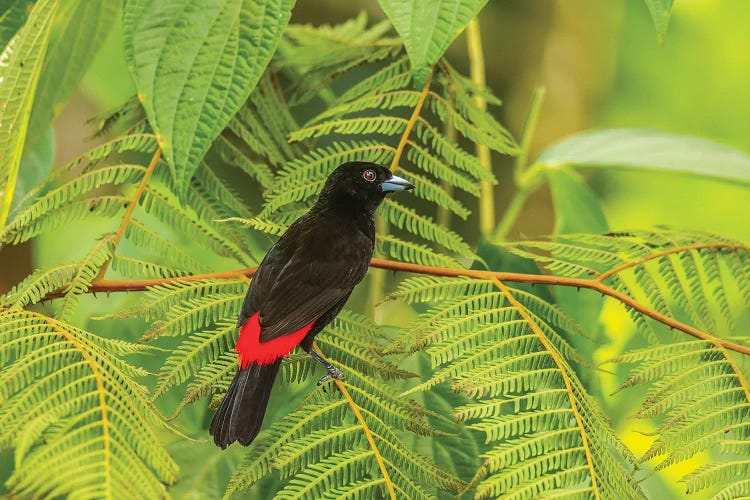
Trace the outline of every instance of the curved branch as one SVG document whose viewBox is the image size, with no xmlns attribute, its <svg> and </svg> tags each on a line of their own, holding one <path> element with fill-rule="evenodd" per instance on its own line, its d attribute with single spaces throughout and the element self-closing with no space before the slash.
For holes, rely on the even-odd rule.
<svg viewBox="0 0 750 500">
<path fill-rule="evenodd" d="M 571 278 L 548 275 L 447 268 L 414 264 L 377 258 L 373 258 L 370 265 L 375 268 L 444 277 L 466 277 L 478 279 L 498 280 L 508 282 L 551 285 L 590 289 L 612 298 L 661 323 L 697 338 L 715 343 L 727 349 L 750 356 L 750 347 L 727 341 L 716 337 L 661 313 L 595 279 Z M 87 291 L 91 293 L 101 293 L 139 291 L 145 291 L 150 287 L 167 285 L 173 283 L 180 283 L 212 279 L 229 279 L 241 276 L 251 277 L 255 272 L 255 267 L 236 270 L 170 278 L 135 280 L 99 280 L 92 284 Z M 65 296 L 65 288 L 46 295 L 42 300 L 48 300 Z"/>
<path fill-rule="evenodd" d="M 656 252 L 635 260 L 629 261 L 600 274 L 596 279 L 596 281 L 602 282 L 609 277 L 630 268 L 635 267 L 649 261 L 665 256 L 681 252 L 705 249 L 726 249 L 737 250 L 742 249 L 750 251 L 750 247 L 743 245 L 736 245 L 725 243 L 712 243 L 710 244 L 698 244 L 681 246 L 677 246 L 664 251 Z"/>
</svg>

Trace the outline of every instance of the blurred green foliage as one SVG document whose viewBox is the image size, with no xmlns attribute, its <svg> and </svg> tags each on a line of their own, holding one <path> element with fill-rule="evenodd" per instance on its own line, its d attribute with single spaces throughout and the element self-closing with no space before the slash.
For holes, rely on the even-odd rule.
<svg viewBox="0 0 750 500">
<path fill-rule="evenodd" d="M 505 106 L 492 111 L 519 136 L 533 89 L 542 84 L 548 91 L 531 146 L 530 163 L 556 141 L 588 129 L 638 127 L 702 137 L 750 152 L 750 92 L 750 39 L 746 34 L 750 3 L 726 0 L 677 0 L 662 44 L 654 33 L 653 5 L 673 3 L 653 1 L 651 13 L 641 1 L 558 0 L 510 0 L 488 3 L 481 15 L 487 70 L 487 86 L 503 99 Z M 672 172 L 564 168 L 547 172 L 544 186 L 527 199 L 509 237 L 580 232 L 620 231 L 662 225 L 715 232 L 746 241 L 750 239 L 747 221 L 748 185 L 737 182 L 730 183 Z M 57 166 L 91 147 L 91 130 L 80 120 L 80 113 L 91 115 L 116 107 L 135 92 L 122 48 L 122 26 L 118 23 L 108 28 L 109 34 L 68 108 L 61 110 L 53 125 L 56 136 L 49 132 L 34 149 L 25 150 L 20 187 L 26 192 L 53 163 L 49 149 L 55 147 Z M 584 358 L 597 363 L 644 345 L 624 310 L 610 300 L 572 289 L 554 290 L 554 301 L 604 345 L 577 339 L 572 341 Z M 191 443 L 164 432 L 164 440 L 181 468 L 181 477 L 190 477 L 170 491 L 177 498 L 219 498 L 245 450 L 221 451 L 205 443 Z M 646 391 L 641 389 L 610 396 L 623 377 L 622 370 L 615 375 L 592 369 L 578 374 L 589 392 L 597 396 L 621 438 L 639 456 L 652 441 L 641 432 L 657 428 L 651 424 L 642 427 L 625 417 L 633 414 Z M 111 220 L 101 220 L 46 234 L 33 241 L 34 269 L 80 259 L 90 248 L 63 243 L 74 233 L 76 241 L 92 241 L 111 229 Z M 110 332 L 115 337 L 135 342 L 148 327 L 147 322 L 135 319 L 95 322 L 89 319 L 136 304 L 136 296 L 84 297 L 72 323 Z M 298 2 L 291 23 L 343 21 L 361 9 L 370 11 L 373 23 L 384 17 L 374 2 L 332 2 L 326 5 Z M 697 466 L 712 461 L 711 454 L 704 453 L 649 478 L 642 485 L 650 498 L 679 497 L 685 488 L 678 480 Z M 475 441 L 466 456 L 450 454 L 456 438 L 431 442 L 414 436 L 413 447 L 443 464 L 455 460 L 450 468 L 466 480 L 477 467 Z M 310 388 L 302 384 L 276 389 L 266 421 L 274 421 L 289 412 Z M 203 440 L 210 413 L 203 404 L 189 405 L 177 421 L 185 434 Z M 501 219 L 514 190 L 511 161 L 496 154 L 493 160 L 499 181 L 497 211 Z M 533 264 L 503 254 L 483 240 L 477 253 L 496 270 L 495 263 L 526 271 Z M 415 319 L 415 309 L 387 302 L 377 309 L 374 317 L 387 324 L 403 324 Z M 230 262 L 193 242 L 183 240 L 186 250 L 212 269 L 226 269 Z M 455 395 L 443 388 L 420 396 L 429 408 L 448 415 Z M 448 60 L 465 72 L 468 67 L 464 38 L 459 36 L 447 53 Z M 475 220 L 453 226 L 470 243 L 481 241 Z M 157 374 L 164 359 L 144 354 L 131 362 Z M 0 284 L 4 291 L 14 284 L 8 277 L 15 263 L 4 257 L 0 263 Z M 427 379 L 430 370 L 423 358 L 411 358 L 407 368 Z M 180 401 L 183 395 L 170 393 L 157 404 L 168 415 Z M 0 481 L 10 476 L 12 463 L 11 455 L 0 455 Z M 278 475 L 266 477 L 255 492 L 274 492 Z M 359 290 L 350 305 L 364 309 L 366 291 Z M 736 332 L 750 326 L 750 315 L 740 316 Z M 252 252 L 262 254 L 267 240 L 253 241 Z M 158 227 L 168 239 L 179 238 L 168 226 Z M 738 357 L 741 369 L 748 372 L 748 359 Z M 162 344 L 164 350 L 176 347 L 178 342 Z M 389 290 L 399 280 L 388 277 Z M 723 163 L 712 166 L 721 175 Z M 476 203 L 472 197 L 465 197 L 466 205 Z M 131 250 L 124 241 L 123 252 Z"/>
</svg>

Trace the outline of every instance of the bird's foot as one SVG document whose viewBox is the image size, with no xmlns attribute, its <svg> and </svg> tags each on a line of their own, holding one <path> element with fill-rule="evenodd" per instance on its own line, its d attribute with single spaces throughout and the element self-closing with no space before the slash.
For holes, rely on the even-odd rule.
<svg viewBox="0 0 750 500">
<path fill-rule="evenodd" d="M 319 386 L 331 379 L 343 380 L 343 373 L 329 361 L 320 354 L 314 350 L 310 350 L 309 354 L 323 366 L 327 370 L 327 374 L 318 381 L 317 384 Z"/>
<path fill-rule="evenodd" d="M 325 384 L 329 380 L 334 379 L 343 380 L 343 373 L 336 367 L 330 364 L 326 368 L 328 372 L 327 374 L 318 380 L 317 385 L 319 386 Z"/>
</svg>

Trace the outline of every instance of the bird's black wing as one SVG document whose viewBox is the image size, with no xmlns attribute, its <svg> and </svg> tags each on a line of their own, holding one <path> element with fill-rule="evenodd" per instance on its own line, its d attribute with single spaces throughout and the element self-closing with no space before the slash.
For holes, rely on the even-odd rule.
<svg viewBox="0 0 750 500">
<path fill-rule="evenodd" d="M 347 238 L 320 238 L 314 227 L 302 224 L 294 224 L 269 252 L 259 267 L 248 290 L 238 324 L 242 325 L 255 312 L 260 311 L 261 341 L 265 342 L 297 331 L 316 320 L 347 296 L 366 274 L 372 252 L 372 241 L 361 233 Z"/>
</svg>

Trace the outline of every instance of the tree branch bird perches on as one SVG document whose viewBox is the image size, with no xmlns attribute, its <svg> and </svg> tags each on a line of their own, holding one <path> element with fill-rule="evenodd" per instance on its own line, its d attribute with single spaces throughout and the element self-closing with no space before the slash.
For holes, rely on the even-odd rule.
<svg viewBox="0 0 750 500">
<path fill-rule="evenodd" d="M 341 165 L 329 175 L 315 205 L 304 215 L 295 221 L 267 253 L 256 272 L 246 294 L 237 323 L 240 333 L 236 346 L 239 367 L 213 419 L 209 430 L 218 446 L 224 448 L 235 441 L 248 446 L 259 433 L 272 387 L 282 359 L 298 345 L 310 354 L 326 368 L 327 374 L 318 381 L 319 385 L 331 378 L 342 378 L 342 372 L 312 349 L 314 337 L 340 312 L 354 288 L 365 276 L 373 253 L 375 240 L 374 212 L 389 192 L 413 189 L 413 184 L 393 175 L 388 168 L 369 162 L 350 162 Z"/>
</svg>

